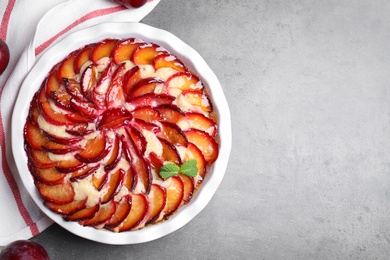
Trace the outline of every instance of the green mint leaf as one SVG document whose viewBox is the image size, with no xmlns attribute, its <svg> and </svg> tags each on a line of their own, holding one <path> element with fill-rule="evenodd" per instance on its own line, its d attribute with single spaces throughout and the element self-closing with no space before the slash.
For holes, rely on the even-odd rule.
<svg viewBox="0 0 390 260">
<path fill-rule="evenodd" d="M 198 174 L 198 170 L 197 165 L 196 167 L 197 161 L 195 160 L 190 160 L 183 163 L 180 168 L 180 172 L 185 175 L 189 177 L 194 177 Z"/>
<path fill-rule="evenodd" d="M 174 163 L 166 163 L 168 164 L 164 164 L 160 169 L 160 174 L 163 179 L 166 179 L 173 176 L 178 174 L 180 169 L 180 167 Z"/>
</svg>

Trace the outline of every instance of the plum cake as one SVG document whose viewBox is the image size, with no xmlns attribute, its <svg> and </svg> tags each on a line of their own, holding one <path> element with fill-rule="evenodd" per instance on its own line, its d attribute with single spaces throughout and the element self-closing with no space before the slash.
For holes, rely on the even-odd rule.
<svg viewBox="0 0 390 260">
<path fill-rule="evenodd" d="M 45 206 L 68 221 L 75 221 L 81 225 L 118 232 L 140 229 L 164 221 L 177 212 L 181 206 L 189 203 L 201 186 L 205 176 L 218 156 L 220 142 L 218 136 L 217 119 L 210 97 L 200 77 L 196 75 L 176 56 L 160 45 L 135 38 L 119 39 L 109 38 L 77 49 L 55 65 L 48 73 L 31 101 L 24 128 L 24 140 L 29 169 L 36 187 Z"/>
</svg>

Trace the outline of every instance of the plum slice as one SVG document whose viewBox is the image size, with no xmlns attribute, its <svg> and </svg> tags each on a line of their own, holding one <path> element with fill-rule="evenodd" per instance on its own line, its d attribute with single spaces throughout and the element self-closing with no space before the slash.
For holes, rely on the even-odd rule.
<svg viewBox="0 0 390 260">
<path fill-rule="evenodd" d="M 131 209 L 129 213 L 120 225 L 114 228 L 113 230 L 117 232 L 121 232 L 130 230 L 135 228 L 142 222 L 146 215 L 148 211 L 148 205 L 146 197 L 141 193 L 137 193 L 139 194 L 133 194 L 132 197 L 132 202 Z"/>
<path fill-rule="evenodd" d="M 62 155 L 72 152 L 78 151 L 80 148 L 81 147 L 77 144 L 61 144 L 56 142 L 50 141 L 49 141 L 42 145 L 42 150 L 55 154 Z"/>
<path fill-rule="evenodd" d="M 131 196 L 129 195 L 125 195 L 117 202 L 115 202 L 115 207 L 116 209 L 115 214 L 112 215 L 110 219 L 105 222 L 104 227 L 110 229 L 117 227 L 118 225 L 122 223 L 129 213 L 131 209 L 132 201 Z"/>
<path fill-rule="evenodd" d="M 96 213 L 99 209 L 100 208 L 100 204 L 95 204 L 95 205 L 83 208 L 74 212 L 71 214 L 65 216 L 64 219 L 67 221 L 82 221 L 93 218 Z"/>
<path fill-rule="evenodd" d="M 133 53 L 132 55 L 132 59 L 133 63 L 137 65 L 144 64 L 153 64 L 153 62 L 156 56 L 162 53 L 166 53 L 167 52 L 163 48 L 156 44 L 150 43 L 145 43 L 137 48 Z"/>
<path fill-rule="evenodd" d="M 82 149 L 82 151 L 76 154 L 75 157 L 82 162 L 86 163 L 90 163 L 97 162 L 104 158 L 109 152 L 112 146 L 112 142 L 107 136 L 105 133 L 100 133 L 102 134 L 98 134 L 95 138 L 91 139 L 87 143 Z"/>
<path fill-rule="evenodd" d="M 123 184 L 130 192 L 134 191 L 135 188 L 137 184 L 138 180 L 138 178 L 136 174 L 135 173 L 134 167 L 131 164 L 130 166 L 125 172 L 124 178 L 123 180 Z"/>
<path fill-rule="evenodd" d="M 91 44 L 87 46 L 86 46 L 78 53 L 74 64 L 75 68 L 74 69 L 76 73 L 79 73 L 81 70 L 83 65 L 87 63 L 89 61 L 91 61 L 90 58 L 91 53 L 95 46 L 95 44 Z"/>
<path fill-rule="evenodd" d="M 54 202 L 53 203 L 61 205 L 62 204 L 66 204 L 72 202 L 74 198 L 75 193 L 73 188 L 71 184 L 69 182 L 65 182 L 60 184 L 54 185 L 50 185 L 37 181 L 36 184 L 40 194 L 44 201 Z"/>
<path fill-rule="evenodd" d="M 95 45 L 94 49 L 91 52 L 90 57 L 93 63 L 98 64 L 99 60 L 105 57 L 111 57 L 112 52 L 116 46 L 118 42 L 118 40 L 114 39 L 106 39 L 102 41 Z"/>
<path fill-rule="evenodd" d="M 146 94 L 142 95 L 128 101 L 130 105 L 134 106 L 135 109 L 144 106 L 159 107 L 157 106 L 172 104 L 175 98 L 172 96 L 165 94 L 146 93 L 148 94 Z"/>
<path fill-rule="evenodd" d="M 91 91 L 92 93 L 92 99 L 98 109 L 105 109 L 106 107 L 106 95 L 111 85 L 112 79 L 116 71 L 117 67 L 115 63 L 111 62 L 105 70 L 101 76 L 95 88 Z"/>
<path fill-rule="evenodd" d="M 130 99 L 149 93 L 154 93 L 155 89 L 160 85 L 163 85 L 164 81 L 163 80 L 158 78 L 150 77 L 151 78 L 146 78 L 142 80 L 139 81 L 132 89 L 128 95 Z"/>
<path fill-rule="evenodd" d="M 43 145 L 47 143 L 50 140 L 43 133 L 39 127 L 31 122 L 31 120 L 27 120 L 25 125 L 24 128 L 24 135 L 25 141 L 31 149 L 41 150 Z"/>
<path fill-rule="evenodd" d="M 176 124 L 181 120 L 183 119 L 185 115 L 184 114 L 176 105 L 162 105 L 160 106 L 155 108 L 159 113 L 163 121 L 165 121 L 171 123 Z"/>
<path fill-rule="evenodd" d="M 127 70 L 126 71 L 125 63 L 122 63 L 118 68 L 113 76 L 112 81 L 109 87 L 105 96 L 106 107 L 109 109 L 116 108 L 120 108 L 124 106 L 125 101 L 125 97 L 123 89 L 123 77 Z"/>
<path fill-rule="evenodd" d="M 45 200 L 44 205 L 53 211 L 59 214 L 65 215 L 69 215 L 72 214 L 77 211 L 85 208 L 86 206 L 87 199 L 82 199 L 84 200 L 75 200 L 69 203 L 60 205 L 52 202 L 46 201 Z"/>
<path fill-rule="evenodd" d="M 138 153 L 136 146 L 130 137 L 122 140 L 123 149 L 126 157 L 128 160 L 132 165 L 134 174 L 137 175 L 137 185 L 141 184 L 144 187 L 141 187 L 143 191 L 147 194 L 149 193 L 151 184 L 152 182 L 152 175 L 149 163 Z"/>
<path fill-rule="evenodd" d="M 167 93 L 176 96 L 182 92 L 186 90 L 203 90 L 203 85 L 199 78 L 192 74 L 188 72 L 178 72 L 173 75 L 167 79 L 164 86 Z"/>
<path fill-rule="evenodd" d="M 172 162 L 179 165 L 180 163 L 181 165 L 181 159 L 179 154 L 176 148 L 173 144 L 166 140 L 161 138 L 159 138 L 163 148 L 162 155 L 161 154 L 162 161 Z"/>
<path fill-rule="evenodd" d="M 132 114 L 134 118 L 140 119 L 146 122 L 151 123 L 161 120 L 162 118 L 160 114 L 157 110 L 150 106 L 142 106 L 132 111 Z"/>
<path fill-rule="evenodd" d="M 194 144 L 190 142 L 189 142 L 186 150 L 185 153 L 183 161 L 185 162 L 193 159 L 197 161 L 196 165 L 198 170 L 198 174 L 201 178 L 200 179 L 201 181 L 204 177 L 206 172 L 206 167 L 207 163 L 203 154 L 201 150 Z"/>
<path fill-rule="evenodd" d="M 30 171 L 34 177 L 42 183 L 49 185 L 54 185 L 63 183 L 64 177 L 65 179 L 65 174 L 62 173 L 58 171 L 55 167 L 47 168 L 40 168 L 30 165 L 29 167 Z"/>
<path fill-rule="evenodd" d="M 69 79 L 74 78 L 75 74 L 76 74 L 74 66 L 77 54 L 77 50 L 76 52 L 71 53 L 60 65 L 58 69 L 58 78 L 61 82 L 64 79 Z"/>
<path fill-rule="evenodd" d="M 68 119 L 68 117 L 63 113 L 59 112 L 53 108 L 49 101 L 47 101 L 40 104 L 39 105 L 40 110 L 42 114 L 42 115 L 46 121 L 54 125 L 60 126 L 67 125 L 75 125 L 73 124 L 75 123 Z"/>
<path fill-rule="evenodd" d="M 106 203 L 112 199 L 120 190 L 123 184 L 123 179 L 125 172 L 123 169 L 119 169 L 112 172 L 108 173 L 108 179 L 106 183 L 104 184 L 103 189 L 107 191 L 103 195 L 101 202 L 102 204 Z"/>
<path fill-rule="evenodd" d="M 184 117 L 180 119 L 177 123 L 182 130 L 195 129 L 201 130 L 205 132 L 206 132 L 213 137 L 215 137 L 217 133 L 217 126 L 215 122 L 211 119 L 205 116 L 204 114 L 195 112 L 186 112 Z"/>
<path fill-rule="evenodd" d="M 95 64 L 90 64 L 84 71 L 81 76 L 80 83 L 80 87 L 82 98 L 82 99 L 86 98 L 84 99 L 92 100 L 92 92 L 97 85 L 98 81 L 98 70 Z"/>
<path fill-rule="evenodd" d="M 178 58 L 171 54 L 167 53 L 162 53 L 158 55 L 157 55 L 153 61 L 153 65 L 155 69 L 156 70 L 167 67 L 171 68 L 180 72 L 185 72 L 186 70 L 185 66 Z"/>
<path fill-rule="evenodd" d="M 116 63 L 119 64 L 125 61 L 130 60 L 133 53 L 138 47 L 144 44 L 144 42 L 137 40 L 134 38 L 129 38 L 131 39 L 126 39 L 119 42 L 113 51 L 113 58 Z"/>
<path fill-rule="evenodd" d="M 148 198 L 149 196 L 149 213 L 148 217 L 146 221 L 146 224 L 150 224 L 158 220 L 161 214 L 161 213 L 165 207 L 167 199 L 167 195 L 166 190 L 165 188 L 161 186 L 156 184 L 152 184 L 150 192 Z"/>
<path fill-rule="evenodd" d="M 195 129 L 190 129 L 192 130 L 184 131 L 184 132 L 189 142 L 193 143 L 194 144 L 199 148 L 208 164 L 210 164 L 214 163 L 218 156 L 219 152 L 219 146 L 217 142 L 210 135 L 203 131 Z"/>
<path fill-rule="evenodd" d="M 51 160 L 49 157 L 47 152 L 41 150 L 31 149 L 27 149 L 27 153 L 29 158 L 34 166 L 40 168 L 44 169 L 45 168 L 49 168 L 53 167 L 57 164 L 56 162 Z"/>
<path fill-rule="evenodd" d="M 79 170 L 85 167 L 85 163 L 84 163 L 80 161 L 76 158 L 75 157 L 71 157 L 67 160 L 63 160 L 58 162 L 56 168 L 59 172 L 64 173 L 71 173 Z"/>
<path fill-rule="evenodd" d="M 89 165 L 85 165 L 84 167 L 77 170 L 71 173 L 70 181 L 72 182 L 83 179 L 96 172 L 100 166 L 98 165 L 93 166 Z"/>
<path fill-rule="evenodd" d="M 173 177 L 165 181 L 170 183 L 169 184 L 166 188 L 167 194 L 167 202 L 165 207 L 163 211 L 164 217 L 167 218 L 171 215 L 178 209 L 181 204 L 183 200 L 184 192 L 184 184 L 182 179 L 178 176 L 173 176 Z"/>
<path fill-rule="evenodd" d="M 184 192 L 182 202 L 183 203 L 185 204 L 189 202 L 194 192 L 195 186 L 194 179 L 183 174 L 181 174 L 179 175 L 183 182 Z"/>
<path fill-rule="evenodd" d="M 138 82 L 142 80 L 140 67 L 136 66 L 134 67 L 133 67 L 126 72 L 123 77 L 123 89 L 124 93 L 126 96 L 130 94 L 131 91 Z"/>
<path fill-rule="evenodd" d="M 157 133 L 157 136 L 163 139 L 164 139 L 174 145 L 182 146 L 186 147 L 188 143 L 186 136 L 184 134 L 180 128 L 175 124 L 170 123 L 161 121 L 163 122 L 160 122 L 161 126 L 161 131 Z"/>
<path fill-rule="evenodd" d="M 111 150 L 111 154 L 109 158 L 105 163 L 104 169 L 105 171 L 109 171 L 115 168 L 121 159 L 123 154 L 122 151 L 122 143 L 119 136 L 115 136 L 115 138 L 113 142 L 113 145 Z"/>
<path fill-rule="evenodd" d="M 178 98 L 178 100 L 177 105 L 183 109 L 185 111 L 186 111 L 190 110 L 185 108 L 189 105 L 185 105 L 185 107 L 181 107 L 182 102 L 183 103 L 181 99 L 184 99 L 184 104 L 189 104 L 191 105 L 191 110 L 194 111 L 204 112 L 207 113 L 213 111 L 212 103 L 211 102 L 208 96 L 203 92 L 196 90 L 184 90 Z"/>
<path fill-rule="evenodd" d="M 122 126 L 127 125 L 129 124 L 132 119 L 133 118 L 131 113 L 125 109 L 123 108 L 113 108 L 115 109 L 110 109 L 105 111 L 101 116 L 97 123 L 97 129 L 101 130 L 106 129 L 116 129 Z"/>
<path fill-rule="evenodd" d="M 116 205 L 114 201 L 110 201 L 106 203 L 101 205 L 98 210 L 94 215 L 93 217 L 85 220 L 79 221 L 80 224 L 84 226 L 97 226 L 104 223 L 111 218 L 111 216 L 115 213 L 116 209 Z"/>
<path fill-rule="evenodd" d="M 139 131 L 135 128 L 132 126 L 128 126 L 130 127 L 126 127 L 126 131 L 132 140 L 137 150 L 140 155 L 144 155 L 144 154 L 146 150 L 147 142 L 146 138 L 142 135 L 140 131 Z"/>
</svg>

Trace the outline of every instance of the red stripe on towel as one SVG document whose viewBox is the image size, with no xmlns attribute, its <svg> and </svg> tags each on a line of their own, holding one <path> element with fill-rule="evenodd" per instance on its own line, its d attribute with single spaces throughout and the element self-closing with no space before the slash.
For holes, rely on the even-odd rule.
<svg viewBox="0 0 390 260">
<path fill-rule="evenodd" d="M 23 219 L 27 225 L 30 229 L 32 236 L 39 234 L 39 230 L 36 224 L 32 219 L 28 211 L 23 202 L 22 196 L 16 181 L 8 164 L 6 152 L 7 150 L 5 138 L 5 134 L 2 116 L 0 112 L 0 145 L 2 154 L 1 155 L 1 163 L 4 175 L 10 188 L 15 200 L 18 209 Z M 2 87 L 0 91 L 0 96 L 2 95 L 4 87 L 7 81 L 6 81 Z"/>
<path fill-rule="evenodd" d="M 16 1 L 17 0 L 9 0 L 5 10 L 5 12 L 2 19 L 0 29 L 0 39 L 4 40 L 5 42 L 7 35 L 8 27 L 11 14 Z"/>
<path fill-rule="evenodd" d="M 6 152 L 7 150 L 5 138 L 5 134 L 2 116 L 0 112 L 0 145 L 2 153 L 1 160 L 1 164 L 3 169 L 3 173 L 8 184 L 10 188 L 16 203 L 18 209 L 23 219 L 30 229 L 32 236 L 39 234 L 39 230 L 36 224 L 32 219 L 28 211 L 23 202 L 21 194 L 19 188 L 13 175 L 8 164 Z M 1 21 L 0 32 L 0 39 L 6 41 L 8 29 L 9 22 L 16 0 L 9 0 L 7 4 L 6 8 Z M 0 90 L 0 96 L 2 95 L 4 87 L 7 81 L 6 81 Z"/>
<path fill-rule="evenodd" d="M 47 48 L 57 39 L 69 31 L 73 28 L 82 23 L 91 19 L 109 14 L 124 10 L 126 10 L 126 8 L 122 6 L 118 6 L 114 7 L 109 8 L 96 10 L 89 13 L 76 20 L 76 21 L 72 23 L 55 35 L 45 42 L 43 43 L 35 49 L 35 54 L 36 56 L 40 54 Z"/>
</svg>

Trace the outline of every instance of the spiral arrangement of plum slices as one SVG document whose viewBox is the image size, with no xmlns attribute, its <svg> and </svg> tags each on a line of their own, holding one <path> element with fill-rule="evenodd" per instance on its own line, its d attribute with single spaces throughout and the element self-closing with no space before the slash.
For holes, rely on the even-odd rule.
<svg viewBox="0 0 390 260">
<path fill-rule="evenodd" d="M 209 168 L 217 159 L 219 151 L 219 141 L 217 133 L 217 119 L 209 96 L 201 80 L 195 75 L 175 56 L 159 45 L 134 38 L 122 39 L 106 39 L 83 47 L 73 52 L 53 67 L 32 99 L 24 128 L 24 137 L 29 169 L 45 206 L 63 217 L 67 221 L 75 221 L 82 225 L 119 232 L 139 229 L 166 220 L 184 204 L 188 203 L 199 188 Z M 180 173 L 168 178 L 162 178 L 159 171 L 166 163 L 173 163 L 179 166 L 190 160 L 196 160 L 197 176 L 191 177 Z"/>
</svg>

